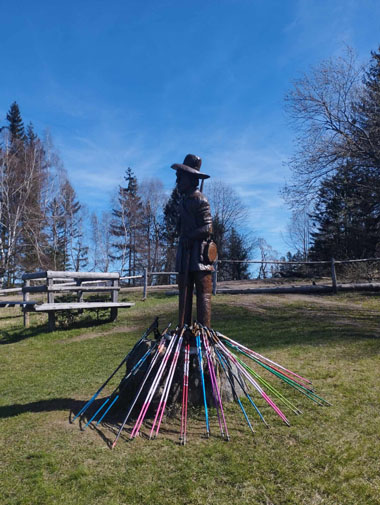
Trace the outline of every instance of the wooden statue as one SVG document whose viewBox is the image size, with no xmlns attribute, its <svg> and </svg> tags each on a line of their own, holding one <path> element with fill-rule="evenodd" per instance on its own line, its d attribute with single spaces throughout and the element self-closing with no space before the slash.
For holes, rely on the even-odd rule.
<svg viewBox="0 0 380 505">
<path fill-rule="evenodd" d="M 197 155 L 189 154 L 185 158 L 183 164 L 173 164 L 171 168 L 177 170 L 177 186 L 181 197 L 179 209 L 179 242 L 176 259 L 176 270 L 179 274 L 178 280 L 179 290 L 179 324 L 181 328 L 185 324 L 190 326 L 192 322 L 192 302 L 194 285 L 196 289 L 197 307 L 197 321 L 206 326 L 211 327 L 211 305 L 213 264 L 216 259 L 216 247 L 212 240 L 212 220 L 209 203 L 198 187 L 199 180 L 210 177 L 200 171 L 202 160 Z"/>
</svg>

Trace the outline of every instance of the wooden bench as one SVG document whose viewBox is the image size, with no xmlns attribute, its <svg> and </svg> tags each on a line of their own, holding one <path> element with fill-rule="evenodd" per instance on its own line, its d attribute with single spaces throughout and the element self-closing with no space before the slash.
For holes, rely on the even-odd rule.
<svg viewBox="0 0 380 505">
<path fill-rule="evenodd" d="M 20 302 L 24 315 L 24 326 L 29 327 L 29 312 L 44 312 L 48 313 L 50 331 L 55 330 L 55 312 L 60 311 L 106 309 L 110 308 L 110 318 L 112 321 L 116 319 L 119 308 L 128 308 L 134 305 L 134 303 L 126 302 L 118 302 L 118 293 L 120 289 L 119 282 L 120 277 L 118 273 L 71 272 L 61 271 L 45 271 L 41 272 L 29 273 L 23 275 L 24 285 L 22 289 L 23 295 L 23 302 Z M 84 300 L 84 293 L 111 293 L 111 301 L 98 301 L 92 302 Z M 63 302 L 55 301 L 55 293 L 68 293 L 75 292 L 77 297 L 77 302 Z M 38 304 L 30 301 L 29 297 L 31 293 L 47 293 L 47 303 Z M 31 281 L 38 281 L 38 285 L 31 285 Z"/>
<path fill-rule="evenodd" d="M 0 301 L 0 308 L 4 308 L 20 306 L 22 308 L 29 306 L 31 307 L 37 304 L 37 302 L 31 301 L 26 302 L 22 301 L 12 301 L 2 300 L 4 301 Z"/>
</svg>

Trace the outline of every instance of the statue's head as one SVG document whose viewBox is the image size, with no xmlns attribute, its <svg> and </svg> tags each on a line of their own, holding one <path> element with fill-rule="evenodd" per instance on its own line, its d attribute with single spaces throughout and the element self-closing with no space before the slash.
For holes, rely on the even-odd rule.
<svg viewBox="0 0 380 505">
<path fill-rule="evenodd" d="M 177 183 L 178 189 L 180 193 L 185 193 L 189 190 L 197 187 L 199 179 L 205 179 L 210 177 L 210 176 L 199 171 L 202 163 L 201 158 L 193 154 L 187 154 L 182 164 L 174 164 L 170 167 L 177 171 Z"/>
</svg>

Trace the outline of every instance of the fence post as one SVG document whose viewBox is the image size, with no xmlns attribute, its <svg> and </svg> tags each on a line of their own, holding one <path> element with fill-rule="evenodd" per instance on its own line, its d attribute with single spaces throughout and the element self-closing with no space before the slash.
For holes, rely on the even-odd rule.
<svg viewBox="0 0 380 505">
<path fill-rule="evenodd" d="M 212 283 L 213 285 L 212 290 L 212 294 L 215 295 L 216 295 L 217 291 L 217 272 L 218 264 L 216 261 L 214 265 L 214 270 L 212 273 Z"/>
<path fill-rule="evenodd" d="M 336 295 L 337 291 L 337 282 L 335 265 L 335 261 L 333 257 L 331 259 L 331 269 L 332 285 L 333 291 Z"/>
<path fill-rule="evenodd" d="M 78 291 L 77 294 L 77 301 L 79 302 L 83 302 L 84 298 L 83 297 L 83 291 Z M 76 280 L 76 285 L 79 286 L 81 286 L 82 282 L 81 278 Z"/>
<path fill-rule="evenodd" d="M 110 320 L 114 322 L 117 318 L 118 312 L 118 308 L 116 307 L 112 307 L 110 311 Z M 114 304 L 118 302 L 118 295 L 119 291 L 115 289 L 114 288 L 111 292 L 111 300 Z M 119 288 L 119 279 L 113 279 L 111 283 L 111 286 L 115 288 Z"/>
<path fill-rule="evenodd" d="M 29 328 L 30 324 L 30 316 L 29 314 L 27 305 L 26 304 L 23 308 L 23 318 L 24 326 L 25 328 Z M 30 295 L 28 291 L 24 290 L 23 291 L 23 301 L 26 302 L 30 300 Z M 30 279 L 29 281 L 28 279 L 24 281 L 24 288 L 29 288 L 30 286 Z"/>
<path fill-rule="evenodd" d="M 148 269 L 146 268 L 144 268 L 143 279 L 143 300 L 146 300 L 147 296 L 148 282 Z"/>
<path fill-rule="evenodd" d="M 48 304 L 53 304 L 54 302 L 54 292 L 52 291 L 54 284 L 54 279 L 48 276 L 47 281 L 47 300 Z M 48 312 L 48 327 L 49 331 L 54 331 L 55 329 L 55 311 L 53 310 Z"/>
</svg>

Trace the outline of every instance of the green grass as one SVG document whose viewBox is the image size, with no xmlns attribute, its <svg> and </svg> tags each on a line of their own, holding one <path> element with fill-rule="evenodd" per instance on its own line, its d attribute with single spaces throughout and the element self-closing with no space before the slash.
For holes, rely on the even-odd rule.
<svg viewBox="0 0 380 505">
<path fill-rule="evenodd" d="M 135 308 L 121 311 L 117 322 L 101 324 L 87 318 L 73 328 L 47 333 L 45 315 L 31 315 L 32 328 L 24 330 L 18 309 L 0 309 L 0 504 L 47 505 L 51 504 L 80 505 L 258 504 L 269 505 L 368 505 L 380 503 L 379 426 L 380 394 L 380 302 L 377 296 L 357 294 L 315 297 L 256 296 L 218 296 L 213 299 L 213 326 L 220 331 L 312 379 L 319 393 L 333 403 L 332 407 L 321 408 L 289 389 L 278 387 L 305 412 L 300 417 L 286 411 L 292 427 L 286 427 L 275 414 L 258 401 L 271 425 L 268 431 L 247 406 L 256 431 L 252 437 L 237 406 L 227 405 L 227 416 L 231 437 L 229 444 L 218 437 L 216 417 L 212 419 L 213 436 L 208 440 L 202 439 L 203 425 L 199 411 L 189 423 L 189 443 L 184 447 L 178 445 L 179 419 L 167 420 L 161 437 L 150 442 L 142 437 L 130 443 L 124 436 L 112 452 L 106 442 L 114 438 L 114 426 L 108 425 L 82 432 L 77 423 L 69 424 L 70 410 L 76 412 L 118 364 L 157 314 L 162 328 L 169 321 L 176 322 L 177 299 L 156 294 L 143 303 L 135 294 Z"/>
</svg>

